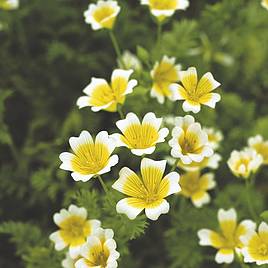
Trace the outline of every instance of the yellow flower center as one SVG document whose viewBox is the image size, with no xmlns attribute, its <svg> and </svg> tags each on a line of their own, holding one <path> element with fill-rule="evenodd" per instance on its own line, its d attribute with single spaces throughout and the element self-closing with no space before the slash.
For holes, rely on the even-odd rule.
<svg viewBox="0 0 268 268">
<path fill-rule="evenodd" d="M 199 138 L 196 134 L 192 133 L 188 134 L 186 132 L 186 135 L 182 137 L 179 138 L 178 143 L 180 144 L 181 148 L 183 154 L 194 153 L 199 149 Z"/>
<path fill-rule="evenodd" d="M 76 152 L 76 154 L 72 161 L 72 166 L 75 172 L 77 172 L 84 175 L 91 174 L 95 174 L 99 171 L 103 169 L 106 165 L 109 159 L 110 155 L 108 149 L 106 145 L 101 143 L 91 144 L 87 143 L 87 144 L 80 145 Z"/>
<path fill-rule="evenodd" d="M 257 151 L 257 153 L 263 156 L 264 162 L 264 163 L 268 163 L 268 144 L 266 143 L 267 144 L 263 143 L 259 143 L 254 145 L 253 144 L 253 148 Z"/>
<path fill-rule="evenodd" d="M 268 254 L 268 248 L 267 244 L 263 243 L 258 247 L 258 252 L 260 255 L 265 256 Z"/>
<path fill-rule="evenodd" d="M 71 216 L 64 220 L 60 225 L 60 234 L 62 238 L 67 244 L 72 245 L 79 245 L 84 243 L 85 242 L 85 238 L 90 234 L 91 230 L 90 224 L 84 219 L 78 216 Z"/>
<path fill-rule="evenodd" d="M 150 0 L 149 3 L 149 4 L 152 9 L 165 10 L 172 9 L 176 9 L 177 7 L 177 5 L 176 0 Z"/>
<path fill-rule="evenodd" d="M 93 14 L 94 19 L 98 22 L 102 22 L 104 20 L 108 18 L 114 14 L 114 9 L 110 6 L 103 6 L 95 10 L 95 12 Z"/>
<path fill-rule="evenodd" d="M 154 146 L 157 141 L 159 137 L 158 131 L 152 126 L 148 124 L 144 124 L 140 125 L 138 124 L 134 124 L 132 125 L 131 125 L 124 131 L 122 139 L 131 149 L 145 149 Z"/>
<path fill-rule="evenodd" d="M 91 267 L 97 267 L 104 268 L 107 266 L 107 262 L 110 253 L 106 246 L 100 245 L 96 245 L 92 247 L 91 247 L 89 252 L 88 255 L 88 259 L 86 259 L 86 263 Z"/>
</svg>

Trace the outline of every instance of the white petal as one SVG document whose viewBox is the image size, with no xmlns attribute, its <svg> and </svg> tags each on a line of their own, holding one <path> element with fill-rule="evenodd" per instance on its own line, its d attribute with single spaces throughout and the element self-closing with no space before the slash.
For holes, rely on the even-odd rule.
<svg viewBox="0 0 268 268">
<path fill-rule="evenodd" d="M 122 135 L 117 133 L 115 133 L 109 136 L 111 137 L 109 138 L 113 138 L 116 142 L 116 147 L 119 147 L 124 146 L 128 147 L 128 145 L 122 141 L 121 136 L 122 138 Z"/>
<path fill-rule="evenodd" d="M 154 152 L 156 147 L 154 146 L 144 149 L 131 149 L 131 152 L 135 155 L 139 156 L 151 154 Z"/>
<path fill-rule="evenodd" d="M 82 91 L 89 96 L 91 96 L 93 91 L 97 88 L 101 86 L 109 86 L 109 85 L 105 79 L 97 78 L 95 78 L 93 77 L 90 84 Z"/>
<path fill-rule="evenodd" d="M 82 96 L 78 98 L 76 104 L 79 108 L 79 109 L 90 106 L 89 103 L 90 103 L 89 100 L 90 102 L 90 97 L 86 96 Z"/>
<path fill-rule="evenodd" d="M 167 214 L 169 211 L 169 207 L 170 209 L 169 203 L 164 199 L 163 199 L 159 206 L 152 208 L 145 208 L 145 213 L 148 218 L 152 220 L 157 220 L 161 214 Z"/>
<path fill-rule="evenodd" d="M 165 170 L 167 161 L 165 160 L 156 161 L 151 159 L 145 158 L 143 158 L 141 162 L 141 173 L 144 178 L 144 174 L 148 169 L 149 168 L 154 168 L 159 169 L 162 173 L 163 174 Z"/>
<path fill-rule="evenodd" d="M 217 101 L 218 103 L 221 99 L 221 98 L 220 94 L 216 93 L 211 93 L 212 97 L 210 98 L 208 102 L 203 103 L 203 104 L 208 106 L 212 108 L 215 108 Z"/>
<path fill-rule="evenodd" d="M 261 222 L 261 224 L 259 226 L 258 230 L 259 234 L 264 233 L 268 233 L 268 227 L 267 223 L 263 222 Z"/>
<path fill-rule="evenodd" d="M 105 167 L 97 173 L 100 175 L 110 172 L 111 168 L 112 167 L 116 165 L 119 161 L 119 159 L 118 155 L 112 155 L 109 159 L 108 163 L 107 163 L 106 167 Z"/>
<path fill-rule="evenodd" d="M 80 255 L 81 245 L 73 247 L 71 245 L 69 248 L 69 253 L 72 259 L 74 259 L 78 257 Z"/>
<path fill-rule="evenodd" d="M 175 11 L 176 10 L 166 10 L 156 9 L 152 9 L 151 12 L 153 15 L 157 17 L 164 16 L 168 17 L 173 15 Z"/>
<path fill-rule="evenodd" d="M 240 236 L 240 239 L 242 243 L 246 246 L 247 246 L 249 242 L 253 237 L 257 236 L 257 234 L 254 230 L 250 230 L 244 235 Z"/>
<path fill-rule="evenodd" d="M 87 217 L 87 210 L 85 208 L 81 207 L 80 208 L 75 205 L 71 204 L 68 209 L 71 215 L 74 215 L 79 216 L 84 219 L 88 218 Z"/>
<path fill-rule="evenodd" d="M 124 132 L 130 125 L 134 125 L 136 124 L 140 125 L 140 121 L 136 114 L 132 113 L 128 113 L 126 116 L 126 119 L 120 120 L 116 122 L 116 126 L 120 129 L 123 134 Z"/>
<path fill-rule="evenodd" d="M 60 232 L 58 231 L 53 233 L 49 236 L 49 239 L 55 243 L 55 249 L 58 251 L 63 250 L 67 245 L 62 238 L 61 239 Z"/>
<path fill-rule="evenodd" d="M 127 201 L 128 198 L 124 198 L 117 203 L 116 207 L 117 213 L 124 214 L 126 214 L 128 218 L 132 220 L 136 218 L 137 216 L 144 208 L 137 208 L 129 205 Z"/>
<path fill-rule="evenodd" d="M 87 182 L 88 181 L 96 175 L 94 174 L 88 174 L 86 175 L 75 172 L 72 172 L 71 175 L 74 180 L 77 181 Z"/>
<path fill-rule="evenodd" d="M 163 181 L 165 179 L 167 179 L 169 182 L 169 190 L 167 194 L 167 196 L 171 195 L 172 194 L 177 193 L 181 191 L 181 188 L 179 184 L 180 176 L 177 172 L 172 172 L 168 174 L 164 177 Z"/>
<path fill-rule="evenodd" d="M 201 108 L 201 107 L 199 103 L 197 103 L 194 105 L 186 100 L 183 103 L 183 107 L 182 105 L 184 112 L 191 112 L 196 113 L 200 112 Z"/>
<path fill-rule="evenodd" d="M 192 197 L 192 201 L 195 206 L 199 208 L 203 206 L 204 204 L 208 204 L 210 201 L 210 197 L 208 193 L 207 192 L 203 192 L 205 193 L 200 197 L 199 195 L 197 199 L 194 194 Z"/>
<path fill-rule="evenodd" d="M 88 263 L 87 265 L 86 259 L 82 258 L 79 259 L 79 260 L 75 262 L 75 268 L 89 268 Z"/>
<path fill-rule="evenodd" d="M 137 86 L 138 85 L 138 81 L 134 79 L 131 79 L 128 83 L 126 91 L 124 92 L 124 96 L 125 95 L 129 94 L 133 92 L 133 88 Z"/>
<path fill-rule="evenodd" d="M 165 99 L 164 95 L 161 94 L 156 90 L 155 89 L 153 86 L 150 92 L 150 96 L 157 99 L 157 101 L 161 104 L 163 104 L 165 100 Z"/>
<path fill-rule="evenodd" d="M 66 209 L 61 209 L 59 213 L 55 213 L 53 217 L 53 219 L 56 225 L 60 226 L 60 224 L 70 216 L 69 210 L 68 212 Z"/>
<path fill-rule="evenodd" d="M 88 144 L 92 144 L 93 142 L 92 136 L 91 135 L 88 131 L 84 130 L 80 133 L 79 137 L 71 137 L 69 140 L 70 145 L 73 151 L 76 153 L 80 145 Z"/>
<path fill-rule="evenodd" d="M 237 220 L 237 216 L 236 212 L 234 208 L 232 208 L 228 210 L 220 209 L 219 208 L 218 215 L 218 220 L 219 222 L 230 221 L 236 222 Z"/>
<path fill-rule="evenodd" d="M 146 124 L 151 125 L 158 131 L 160 127 L 162 122 L 162 118 L 157 118 L 155 114 L 151 112 L 147 113 L 144 117 L 142 121 L 142 124 Z"/>
<path fill-rule="evenodd" d="M 213 232 L 211 230 L 207 229 L 202 229 L 197 232 L 197 233 L 199 240 L 199 245 L 204 246 L 209 246 L 213 245 L 212 241 L 211 240 L 212 234 Z"/>
<path fill-rule="evenodd" d="M 60 166 L 61 169 L 69 171 L 73 171 L 72 163 L 72 159 L 76 156 L 75 155 L 68 152 L 65 152 L 61 153 L 59 157 L 62 162 L 62 164 Z"/>
<path fill-rule="evenodd" d="M 167 128 L 164 128 L 160 129 L 158 133 L 159 135 L 159 137 L 157 141 L 158 143 L 163 142 L 164 142 L 166 137 L 167 137 L 169 133 L 169 129 Z"/>
<path fill-rule="evenodd" d="M 224 250 L 220 249 L 217 253 L 215 257 L 215 261 L 220 264 L 225 263 L 227 263 L 228 264 L 233 262 L 234 258 L 234 253 L 233 251 L 227 254 L 225 254 Z"/>
</svg>

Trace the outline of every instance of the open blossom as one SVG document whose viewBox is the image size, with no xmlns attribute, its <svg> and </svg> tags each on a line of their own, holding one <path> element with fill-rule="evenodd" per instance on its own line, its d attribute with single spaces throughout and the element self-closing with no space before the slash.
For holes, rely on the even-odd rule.
<svg viewBox="0 0 268 268">
<path fill-rule="evenodd" d="M 255 228 L 251 228 L 250 232 L 242 236 L 241 235 L 241 240 L 244 244 L 244 246 L 242 250 L 242 253 L 244 257 L 244 262 L 247 263 L 251 263 L 255 262 L 258 265 L 268 264 L 268 225 L 264 222 L 263 222 L 259 225 L 258 230 L 258 232 L 255 231 Z"/>
<path fill-rule="evenodd" d="M 223 140 L 223 136 L 221 132 L 222 131 L 216 130 L 213 128 L 207 128 L 205 127 L 203 128 L 205 132 L 206 132 L 208 136 L 208 140 L 210 145 L 214 150 L 218 149 L 219 146 L 221 141 Z"/>
<path fill-rule="evenodd" d="M 13 10 L 18 9 L 19 5 L 19 0 L 4 0 L 0 1 L 0 9 L 9 10 Z"/>
<path fill-rule="evenodd" d="M 218 93 L 212 93 L 212 91 L 219 87 L 220 83 L 216 81 L 211 73 L 209 72 L 203 75 L 203 77 L 198 81 L 197 71 L 195 67 L 191 67 L 184 71 L 180 71 L 179 75 L 180 79 L 182 85 L 176 83 L 169 86 L 173 93 L 173 97 L 172 95 L 173 100 L 184 100 L 183 105 L 183 111 L 188 112 L 198 113 L 201 109 L 201 104 L 208 106 L 212 108 L 215 108 L 217 102 L 219 102 L 221 98 Z"/>
<path fill-rule="evenodd" d="M 164 104 L 165 97 L 172 99 L 172 92 L 169 88 L 171 84 L 179 81 L 179 72 L 181 69 L 181 65 L 175 65 L 175 61 L 176 59 L 174 57 L 170 58 L 166 56 L 163 56 L 162 60 L 160 62 L 156 62 L 151 72 L 151 76 L 153 81 L 153 83 L 151 91 L 151 96 L 157 98 L 158 102 L 162 104 L 163 102 Z"/>
<path fill-rule="evenodd" d="M 254 150 L 249 148 L 247 148 L 242 151 L 236 151 L 236 150 L 232 152 L 230 157 L 227 163 L 230 169 L 235 176 L 240 177 L 247 179 L 248 178 L 257 171 L 262 164 L 263 162 L 263 157 Z"/>
<path fill-rule="evenodd" d="M 268 0 L 262 0 L 261 5 L 268 10 Z"/>
<path fill-rule="evenodd" d="M 200 124 L 196 122 L 194 118 L 189 115 L 182 117 L 178 117 L 175 128 L 173 128 L 172 133 L 172 139 L 168 142 L 171 148 L 171 154 L 174 158 L 178 158 L 185 164 L 189 164 L 193 162 L 200 162 L 206 157 L 210 157 L 213 153 L 213 149 L 209 146 L 207 133 L 202 129 Z"/>
<path fill-rule="evenodd" d="M 59 158 L 62 162 L 60 168 L 64 170 L 72 171 L 71 175 L 75 181 L 81 181 L 85 182 L 89 180 L 94 176 L 103 174 L 109 172 L 113 166 L 117 164 L 119 159 L 117 155 L 111 155 L 114 150 L 116 146 L 116 141 L 108 135 L 107 131 L 102 131 L 97 134 L 95 141 L 94 142 L 92 137 L 88 131 L 82 131 L 79 137 L 71 137 L 69 140 L 70 145 L 74 153 L 65 152 L 60 154 Z"/>
<path fill-rule="evenodd" d="M 191 199 L 192 203 L 197 207 L 201 207 L 205 204 L 208 204 L 210 201 L 210 195 L 206 192 L 209 190 L 213 189 L 216 185 L 216 183 L 214 179 L 214 174 L 212 173 L 206 173 L 202 175 L 201 175 L 199 171 L 194 171 L 196 172 L 188 172 L 182 175 L 180 179 L 181 192 L 179 193 L 186 197 Z"/>
<path fill-rule="evenodd" d="M 111 79 L 111 85 L 105 79 L 97 78 L 92 78 L 91 83 L 82 91 L 88 96 L 83 96 L 77 99 L 77 104 L 79 108 L 90 107 L 93 112 L 97 112 L 101 110 L 105 110 L 111 112 L 116 112 L 118 104 L 124 104 L 126 95 L 132 93 L 133 89 L 137 84 L 137 80 L 133 79 L 129 80 L 130 77 L 134 70 L 125 70 L 117 69 L 113 71 Z"/>
<path fill-rule="evenodd" d="M 148 218 L 152 220 L 157 220 L 161 214 L 166 214 L 169 210 L 169 204 L 165 199 L 167 196 L 180 191 L 179 180 L 179 174 L 175 172 L 172 172 L 163 177 L 166 165 L 166 160 L 156 161 L 145 158 L 141 162 L 141 175 L 138 175 L 127 167 L 122 168 L 119 174 L 119 179 L 114 183 L 112 187 L 128 196 L 128 197 L 121 200 L 117 203 L 116 209 L 118 213 L 124 213 L 131 219 L 135 219 L 139 213 L 141 213 L 145 208 L 145 213 Z"/>
<path fill-rule="evenodd" d="M 120 255 L 118 251 L 116 251 L 117 244 L 113 238 L 115 233 L 110 229 L 106 229 L 98 228 L 94 233 L 87 238 L 87 242 L 81 247 L 80 253 L 81 257 L 75 264 L 75 268 L 97 268 L 95 267 L 104 268 L 115 268 L 118 266 L 117 261 Z"/>
<path fill-rule="evenodd" d="M 70 255 L 68 251 L 65 256 L 65 258 L 61 263 L 63 268 L 75 268 L 75 262 L 81 257 L 79 256 L 73 259 Z"/>
<path fill-rule="evenodd" d="M 120 7 L 118 5 L 117 1 L 108 0 L 104 1 L 100 0 L 95 4 L 90 4 L 88 8 L 89 9 L 84 12 L 85 21 L 87 24 L 91 24 L 91 26 L 93 30 L 98 30 L 104 28 L 108 29 L 112 29 L 114 25 L 115 21 L 116 18 L 120 11 Z"/>
<path fill-rule="evenodd" d="M 155 16 L 160 22 L 164 20 L 167 16 L 168 17 L 172 16 L 175 12 L 177 10 L 185 10 L 189 5 L 189 1 L 187 0 L 141 0 L 141 4 L 146 5 L 148 5 L 153 16 Z"/>
<path fill-rule="evenodd" d="M 248 234 L 251 230 L 256 228 L 256 224 L 250 220 L 245 220 L 238 224 L 237 223 L 237 216 L 236 211 L 232 208 L 233 209 L 226 210 L 220 209 L 218 212 L 218 219 L 220 227 L 220 232 L 216 232 L 208 229 L 202 229 L 198 231 L 199 243 L 202 246 L 210 246 L 218 250 L 215 259 L 216 263 L 232 263 L 234 259 L 234 255 L 235 251 L 240 252 L 243 247 L 243 244 L 241 240 L 241 236 Z"/>
<path fill-rule="evenodd" d="M 133 154 L 140 156 L 146 154 L 150 154 L 154 152 L 156 147 L 156 143 L 164 142 L 169 132 L 168 128 L 160 128 L 162 122 L 162 118 L 156 118 L 155 114 L 151 112 L 148 112 L 143 119 L 141 123 L 139 119 L 134 113 L 127 113 L 126 119 L 120 120 L 116 123 L 117 127 L 121 130 L 122 134 L 114 134 L 111 136 L 117 140 L 117 146 L 125 146 L 130 149 Z"/>
<path fill-rule="evenodd" d="M 254 137 L 250 137 L 248 140 L 248 146 L 253 149 L 259 154 L 263 157 L 263 164 L 267 165 L 268 163 L 268 140 L 264 141 L 263 137 L 260 135 L 258 135 Z"/>
<path fill-rule="evenodd" d="M 76 258 L 79 254 L 82 245 L 86 242 L 86 238 L 95 231 L 95 229 L 100 227 L 101 223 L 97 220 L 87 220 L 87 213 L 86 209 L 82 207 L 80 208 L 74 205 L 70 205 L 68 209 L 69 210 L 63 209 L 58 213 L 55 214 L 53 218 L 55 223 L 59 228 L 59 230 L 55 232 L 50 235 L 50 239 L 55 243 L 55 249 L 59 251 L 69 246 L 69 253 L 72 259 Z"/>
<path fill-rule="evenodd" d="M 138 57 L 129 51 L 127 50 L 125 51 L 124 51 L 122 55 L 121 60 L 118 59 L 117 61 L 120 68 L 123 69 L 132 69 L 137 72 L 140 72 L 142 69 L 142 64 Z"/>
</svg>

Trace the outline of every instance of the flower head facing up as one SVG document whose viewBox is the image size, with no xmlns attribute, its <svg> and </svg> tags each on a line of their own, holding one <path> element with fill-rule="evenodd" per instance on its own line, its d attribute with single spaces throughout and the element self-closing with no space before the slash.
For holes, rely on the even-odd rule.
<svg viewBox="0 0 268 268">
<path fill-rule="evenodd" d="M 153 16 L 155 16 L 159 22 L 162 22 L 164 20 L 168 17 L 172 16 L 175 12 L 177 10 L 185 10 L 189 5 L 189 1 L 187 0 L 141 0 L 141 4 L 146 5 L 148 5 Z"/>
<path fill-rule="evenodd" d="M 242 151 L 236 151 L 236 150 L 232 152 L 230 157 L 227 163 L 229 167 L 233 174 L 237 177 L 241 177 L 246 179 L 248 178 L 257 171 L 262 164 L 263 162 L 263 157 L 254 150 L 249 148 L 247 148 Z"/>
<path fill-rule="evenodd" d="M 145 209 L 145 213 L 148 218 L 152 220 L 157 220 L 161 214 L 166 214 L 169 210 L 169 204 L 165 199 L 167 196 L 180 191 L 179 180 L 179 174 L 175 172 L 171 172 L 163 178 L 166 165 L 166 160 L 156 161 L 145 158 L 141 162 L 141 177 L 127 167 L 122 168 L 119 174 L 119 179 L 113 184 L 113 188 L 125 194 L 129 197 L 123 199 L 118 202 L 116 208 L 118 213 L 124 213 L 131 219 L 135 219 L 139 213 Z"/>
<path fill-rule="evenodd" d="M 53 218 L 55 223 L 59 228 L 59 230 L 55 232 L 50 235 L 50 239 L 55 243 L 55 250 L 61 250 L 68 246 L 69 246 L 69 251 L 71 258 L 76 258 L 79 254 L 80 249 L 82 245 L 86 242 L 86 238 L 97 228 L 100 227 L 100 222 L 97 220 L 87 220 L 87 212 L 85 208 L 80 208 L 74 205 L 70 205 L 68 209 L 69 210 L 63 209 L 58 213 L 55 214 Z"/>
<path fill-rule="evenodd" d="M 215 150 L 219 148 L 220 144 L 220 143 L 223 139 L 223 135 L 222 134 L 219 130 L 215 130 L 214 128 L 203 128 L 205 132 L 206 132 L 208 136 L 208 140 L 211 147 Z"/>
<path fill-rule="evenodd" d="M 181 71 L 179 74 L 182 85 L 178 84 L 172 84 L 170 87 L 173 93 L 172 100 L 184 100 L 183 105 L 183 111 L 188 112 L 198 113 L 201 109 L 201 104 L 208 106 L 212 108 L 215 108 L 217 102 L 219 102 L 221 98 L 219 94 L 215 93 L 212 93 L 212 91 L 219 87 L 220 83 L 216 81 L 211 73 L 207 73 L 198 81 L 197 71 L 195 67 L 191 67 L 185 71 Z"/>
<path fill-rule="evenodd" d="M 93 112 L 97 112 L 101 110 L 105 110 L 111 112 L 117 111 L 117 104 L 123 104 L 125 100 L 125 95 L 132 93 L 133 89 L 137 84 L 137 80 L 132 79 L 130 81 L 129 79 L 134 70 L 125 70 L 117 69 L 113 71 L 111 79 L 111 85 L 106 80 L 98 78 L 92 78 L 91 83 L 82 91 L 88 96 L 83 96 L 77 99 L 77 104 L 79 108 L 90 107 Z"/>
<path fill-rule="evenodd" d="M 88 268 L 92 267 L 107 268 L 117 268 L 117 260 L 120 255 L 116 250 L 116 243 L 113 238 L 114 234 L 111 229 L 106 229 L 98 228 L 92 235 L 88 237 L 87 242 L 82 246 L 80 251 L 81 257 L 75 264 L 75 268 Z"/>
<path fill-rule="evenodd" d="M 150 112 L 146 114 L 141 123 L 137 116 L 133 113 L 127 113 L 126 119 L 120 120 L 116 123 L 117 126 L 121 131 L 123 135 L 119 134 L 115 134 L 111 135 L 117 140 L 117 146 L 125 146 L 129 148 L 133 154 L 140 156 L 144 154 L 150 154 L 154 152 L 157 143 L 164 142 L 169 132 L 167 128 L 160 128 L 162 122 L 162 118 L 156 118 L 155 114 Z"/>
<path fill-rule="evenodd" d="M 117 155 L 111 155 L 114 150 L 116 146 L 116 141 L 108 135 L 106 131 L 99 132 L 96 137 L 94 142 L 92 137 L 88 131 L 82 131 L 79 137 L 71 137 L 69 140 L 70 145 L 74 153 L 74 154 L 67 152 L 61 153 L 59 158 L 62 162 L 60 168 L 64 170 L 72 171 L 72 176 L 75 181 L 81 181 L 85 182 L 89 180 L 94 176 L 103 174 L 109 172 L 113 166 L 117 164 L 119 159 Z"/>
<path fill-rule="evenodd" d="M 261 5 L 268 10 L 268 0 L 262 0 Z"/>
<path fill-rule="evenodd" d="M 197 207 L 201 207 L 205 204 L 208 204 L 210 201 L 210 197 L 207 191 L 213 189 L 216 185 L 216 183 L 214 179 L 214 174 L 212 173 L 207 173 L 203 175 L 201 175 L 199 171 L 194 171 L 196 172 L 188 172 L 182 175 L 180 179 L 181 192 L 179 193 L 186 197 L 191 199 L 192 203 Z"/>
<path fill-rule="evenodd" d="M 244 244 L 244 246 L 242 250 L 242 253 L 244 257 L 244 262 L 248 263 L 252 263 L 254 262 L 258 265 L 268 264 L 268 225 L 264 222 L 263 222 L 259 225 L 257 233 L 252 227 L 251 231 L 241 237 L 241 239 Z"/>
<path fill-rule="evenodd" d="M 200 240 L 199 243 L 202 246 L 210 246 L 217 249 L 218 251 L 216 255 L 215 259 L 217 263 L 229 263 L 233 262 L 235 250 L 240 250 L 244 247 L 240 237 L 247 234 L 251 230 L 256 228 L 256 224 L 250 220 L 245 220 L 238 224 L 237 223 L 237 216 L 236 211 L 232 208 L 233 209 L 226 210 L 220 209 L 218 212 L 218 219 L 220 227 L 220 232 L 216 232 L 208 229 L 202 229 L 198 231 L 198 236 Z"/>
<path fill-rule="evenodd" d="M 213 149 L 209 146 L 208 137 L 207 133 L 202 129 L 200 124 L 196 122 L 194 118 L 189 115 L 185 115 L 187 116 L 177 118 L 177 122 L 175 127 L 172 131 L 172 139 L 168 142 L 171 148 L 171 154 L 174 158 L 178 158 L 185 164 L 189 164 L 193 162 L 201 162 L 205 157 L 209 157 L 213 155 Z"/>
<path fill-rule="evenodd" d="M 268 140 L 264 141 L 263 137 L 260 135 L 258 135 L 254 137 L 250 137 L 248 140 L 248 146 L 253 149 L 259 154 L 263 157 L 263 164 L 267 165 L 268 163 Z"/>
<path fill-rule="evenodd" d="M 163 102 L 164 104 L 165 97 L 172 99 L 172 92 L 169 87 L 171 84 L 179 81 L 179 72 L 181 69 L 181 65 L 175 65 L 175 58 L 170 58 L 166 56 L 164 56 L 160 62 L 156 62 L 152 71 L 151 70 L 151 75 L 153 82 L 152 88 L 151 91 L 151 96 L 157 98 L 158 102 L 162 104 Z"/>
<path fill-rule="evenodd" d="M 98 4 L 90 4 L 88 8 L 89 9 L 84 12 L 85 21 L 87 24 L 91 24 L 91 26 L 93 30 L 98 30 L 104 28 L 108 29 L 112 29 L 114 25 L 115 21 L 116 18 L 120 11 L 120 7 L 118 5 L 117 1 L 113 1 L 111 0 L 103 1 L 101 0 L 96 3 Z"/>
</svg>

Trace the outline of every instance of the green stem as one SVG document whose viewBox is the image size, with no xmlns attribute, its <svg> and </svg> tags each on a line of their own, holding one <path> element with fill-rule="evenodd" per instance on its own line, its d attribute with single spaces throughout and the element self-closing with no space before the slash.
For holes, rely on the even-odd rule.
<svg viewBox="0 0 268 268">
<path fill-rule="evenodd" d="M 97 175 L 97 177 L 103 189 L 106 194 L 110 204 L 111 204 L 112 207 L 114 204 L 112 200 L 110 199 L 109 195 L 109 191 L 101 176 L 99 175 Z"/>
<path fill-rule="evenodd" d="M 176 169 L 179 162 L 179 159 L 177 159 L 173 165 L 171 169 L 171 173 L 172 171 L 176 171 L 174 170 Z"/>
<path fill-rule="evenodd" d="M 113 45 L 115 51 L 118 59 L 120 63 L 123 68 L 127 68 L 126 67 L 123 61 L 122 60 L 122 56 L 120 48 L 116 37 L 113 31 L 111 29 L 109 32 L 109 35 Z"/>
<path fill-rule="evenodd" d="M 122 105 L 118 104 L 117 107 L 117 111 L 121 119 L 124 119 L 125 118 L 124 114 L 122 110 Z"/>
<path fill-rule="evenodd" d="M 249 178 L 247 179 L 246 180 L 246 185 L 247 195 L 247 199 L 248 209 L 250 214 L 252 218 L 256 221 L 258 220 L 258 217 L 252 205 L 251 199 L 250 196 L 251 185 L 250 182 L 250 178 Z"/>
<path fill-rule="evenodd" d="M 157 27 L 157 47 L 160 51 L 161 53 L 161 48 L 162 34 L 162 23 L 160 22 L 158 22 Z"/>
</svg>

